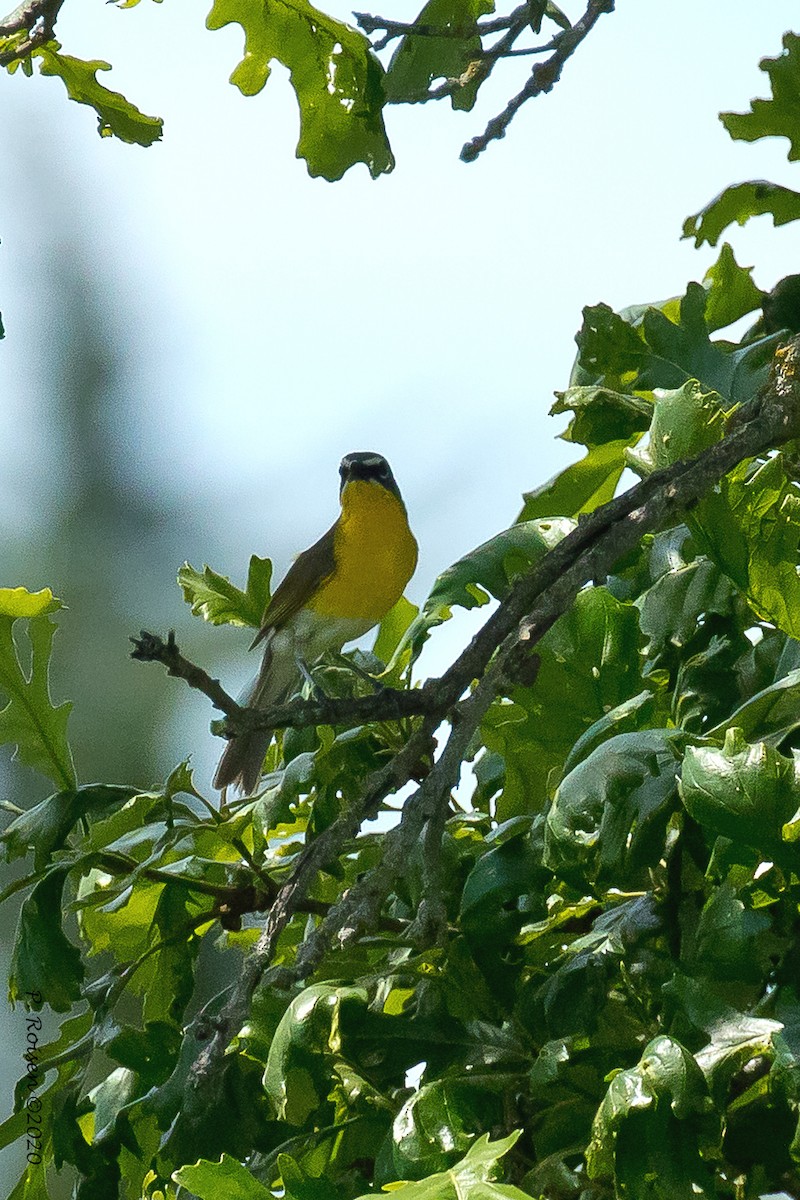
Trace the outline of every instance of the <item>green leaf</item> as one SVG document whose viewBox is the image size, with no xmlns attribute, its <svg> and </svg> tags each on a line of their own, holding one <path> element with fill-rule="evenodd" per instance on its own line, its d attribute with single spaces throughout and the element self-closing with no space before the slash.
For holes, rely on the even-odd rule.
<svg viewBox="0 0 800 1200">
<path fill-rule="evenodd" d="M 381 621 L 373 648 L 373 653 L 383 664 L 391 662 L 403 636 L 419 613 L 419 608 L 402 596 Z M 394 661 L 398 677 L 406 664 Z"/>
<path fill-rule="evenodd" d="M 39 770 L 63 789 L 73 789 L 76 782 L 72 758 L 66 735 L 66 724 L 72 706 L 68 701 L 53 707 L 49 690 L 49 666 L 52 643 L 56 628 L 48 616 L 64 607 L 48 588 L 34 594 L 23 588 L 1 588 L 0 593 L 0 692 L 9 696 L 9 702 L 0 712 L 0 743 L 17 743 L 16 758 L 25 765 Z M 30 672 L 24 669 L 18 656 L 12 632 L 15 620 L 27 619 L 27 634 L 31 649 Z"/>
<path fill-rule="evenodd" d="M 780 279 L 762 300 L 762 321 L 764 332 L 769 333 L 786 330 L 792 333 L 800 332 L 800 275 L 792 274 Z"/>
<path fill-rule="evenodd" d="M 513 1186 L 494 1182 L 498 1162 L 512 1147 L 520 1135 L 519 1130 L 504 1139 L 491 1143 L 488 1134 L 484 1134 L 469 1149 L 463 1159 L 447 1171 L 437 1173 L 417 1182 L 406 1182 L 391 1188 L 391 1195 L 399 1200 L 464 1200 L 465 1196 L 472 1200 L 531 1200 L 524 1192 Z M 357 1200 L 374 1200 L 374 1192 L 359 1196 Z"/>
<path fill-rule="evenodd" d="M 61 848 L 67 836 L 82 815 L 89 813 L 95 814 L 122 806 L 136 793 L 136 789 L 115 785 L 97 784 L 54 794 L 16 818 L 0 836 L 0 842 L 4 842 L 8 861 L 26 854 L 30 848 L 34 851 L 36 871 L 41 870 L 47 865 L 54 850 Z"/>
<path fill-rule="evenodd" d="M 330 1176 L 330 1163 L 325 1164 L 329 1171 L 319 1175 L 312 1175 L 303 1169 L 301 1165 L 287 1153 L 280 1153 L 277 1158 L 277 1164 L 285 1194 L 287 1200 L 342 1200 L 342 1193 Z M 338 1135 L 336 1150 L 347 1145 L 347 1131 L 343 1131 L 345 1136 Z M 316 1161 L 313 1166 L 318 1167 Z"/>
<path fill-rule="evenodd" d="M 800 487 L 786 475 L 782 454 L 777 454 L 753 472 L 751 464 L 742 463 L 728 474 L 715 492 L 708 495 L 692 512 L 688 522 L 701 545 L 718 565 L 745 594 L 754 611 L 763 619 L 772 623 L 792 637 L 800 639 L 800 578 L 797 567 L 800 538 Z"/>
<path fill-rule="evenodd" d="M 751 101 L 750 112 L 745 114 L 721 113 L 720 118 L 732 138 L 751 142 L 766 137 L 779 136 L 788 137 L 790 144 L 788 159 L 796 162 L 800 157 L 800 36 L 788 31 L 782 38 L 783 52 L 775 58 L 763 58 L 758 66 L 769 75 L 772 94 L 771 100 L 756 99 Z"/>
<path fill-rule="evenodd" d="M 695 1056 L 697 1062 L 706 1078 L 711 1093 L 721 1107 L 726 1103 L 732 1078 L 759 1054 L 773 1057 L 773 1038 L 784 1028 L 781 1022 L 738 1012 L 730 1019 L 717 1021 L 713 1028 L 711 1039 Z"/>
<path fill-rule="evenodd" d="M 535 684 L 530 688 L 515 688 L 510 695 L 513 704 L 495 703 L 488 711 L 481 728 L 485 746 L 503 756 L 506 766 L 505 786 L 497 804 L 498 819 L 541 811 L 558 783 L 564 763 L 576 739 L 605 714 L 644 689 L 638 659 L 639 638 L 638 613 L 633 605 L 621 603 L 605 587 L 582 590 L 572 607 L 543 638 L 536 649 L 540 664 Z"/>
<path fill-rule="evenodd" d="M 309 1116 L 321 1107 L 332 1088 L 331 1073 L 325 1054 L 341 1053 L 340 1023 L 343 1006 L 354 1005 L 363 1011 L 366 1004 L 366 992 L 357 988 L 336 988 L 323 983 L 305 989 L 291 1004 L 280 1021 L 272 1041 L 264 1074 L 264 1088 L 275 1106 L 279 1117 L 292 1125 L 303 1125 Z"/>
<path fill-rule="evenodd" d="M 651 690 L 645 690 L 603 713 L 586 731 L 577 738 L 564 764 L 564 776 L 607 740 L 620 734 L 635 732 L 653 727 L 657 709 L 656 695 Z"/>
<path fill-rule="evenodd" d="M 493 994 L 508 999 L 513 993 L 516 971 L 509 966 L 509 959 L 524 917 L 517 902 L 519 896 L 543 894 L 549 880 L 549 874 L 542 866 L 540 837 L 528 836 L 529 821 L 525 820 L 515 835 L 481 855 L 467 877 L 463 890 L 459 920 L 473 958 L 481 969 Z"/>
<path fill-rule="evenodd" d="M 738 989 L 747 984 L 757 987 L 785 946 L 773 934 L 770 913 L 764 909 L 754 909 L 745 892 L 741 894 L 726 880 L 711 893 L 700 915 L 691 943 L 687 938 L 686 958 L 694 974 L 703 973 L 716 980 L 728 980 Z"/>
<path fill-rule="evenodd" d="M 570 378 L 570 388 L 578 386 L 601 386 L 612 391 L 629 391 L 645 352 L 641 337 L 631 322 L 615 312 L 604 302 L 594 306 L 584 306 L 582 327 L 575 337 L 578 352 Z"/>
<path fill-rule="evenodd" d="M 174 1025 L 163 1022 L 147 1022 L 142 1030 L 128 1026 L 119 1029 L 110 1040 L 104 1043 L 104 1051 L 122 1066 L 136 1073 L 145 1088 L 158 1085 L 166 1080 L 174 1069 L 181 1046 L 181 1035 Z"/>
<path fill-rule="evenodd" d="M 778 747 L 788 735 L 800 726 L 800 669 L 795 669 L 749 698 L 726 719 L 708 732 L 709 739 L 721 739 L 730 729 L 739 729 L 745 742 L 757 740 L 773 747 Z"/>
<path fill-rule="evenodd" d="M 576 938 L 569 937 L 568 926 L 571 917 L 577 920 L 579 929 L 586 928 L 588 916 L 597 905 L 587 898 L 573 905 L 550 902 L 546 919 L 524 925 L 519 939 L 547 970 L 542 982 L 533 977 L 521 1012 L 526 1026 L 535 1037 L 572 1038 L 585 1045 L 587 1038 L 601 1050 L 603 1042 L 613 1055 L 603 1073 L 618 1063 L 620 1052 L 629 1055 L 648 1028 L 635 1010 L 624 1010 L 613 1002 L 614 983 L 619 984 L 620 961 L 629 961 L 632 970 L 639 943 L 648 942 L 663 929 L 663 921 L 649 893 L 630 900 L 619 902 L 592 920 L 589 931 Z"/>
<path fill-rule="evenodd" d="M 571 378 L 572 386 L 601 386 L 622 392 L 651 391 L 656 388 L 677 390 L 689 381 L 696 380 L 704 392 L 718 392 L 728 406 L 751 399 L 766 380 L 776 337 L 765 338 L 739 346 L 722 341 L 711 341 L 705 312 L 710 306 L 714 320 L 719 319 L 719 302 L 712 302 L 713 291 L 698 283 L 689 283 L 685 296 L 678 301 L 670 300 L 658 306 L 641 306 L 622 315 L 615 313 L 605 304 L 584 308 L 584 324 L 576 337 L 579 351 Z"/>
<path fill-rule="evenodd" d="M 58 1012 L 68 1011 L 79 995 L 84 973 L 80 952 L 65 936 L 61 922 L 63 889 L 69 866 L 51 870 L 33 889 L 22 905 L 17 926 L 9 976 L 9 999 L 12 1004 L 19 999 L 38 1009 L 45 1003 Z"/>
<path fill-rule="evenodd" d="M 228 578 L 217 573 L 205 564 L 202 572 L 198 572 L 186 561 L 178 572 L 177 581 L 183 592 L 184 599 L 190 604 L 192 613 L 215 625 L 228 623 L 240 626 L 259 628 L 270 596 L 270 586 L 272 567 L 271 561 L 253 555 L 250 560 L 246 592 L 239 589 Z"/>
<path fill-rule="evenodd" d="M 691 379 L 675 390 L 660 389 L 655 396 L 648 442 L 644 449 L 630 451 L 628 457 L 631 464 L 640 474 L 645 475 L 678 461 L 692 458 L 720 440 L 724 433 L 725 415 L 722 399 L 716 392 L 704 390 L 696 380 Z"/>
<path fill-rule="evenodd" d="M 184 1165 L 172 1174 L 172 1180 L 188 1190 L 199 1200 L 219 1200 L 223 1196 L 228 1200 L 271 1200 L 272 1193 L 260 1183 L 242 1163 L 224 1153 L 219 1162 L 212 1162 L 202 1159 L 192 1165 Z"/>
<path fill-rule="evenodd" d="M 595 1119 L 587 1157 L 587 1171 L 591 1179 L 613 1177 L 618 1196 L 641 1196 L 642 1181 L 647 1181 L 647 1195 L 655 1200 L 691 1200 L 716 1196 L 711 1169 L 701 1158 L 704 1129 L 703 1117 L 709 1103 L 703 1075 L 691 1054 L 681 1044 L 666 1036 L 658 1036 L 648 1044 L 638 1065 L 615 1075 Z"/>
<path fill-rule="evenodd" d="M 270 73 L 270 62 L 274 58 L 288 68 L 299 105 L 301 130 L 296 154 L 307 161 L 309 174 L 337 181 L 356 162 L 365 162 L 373 178 L 392 169 L 395 163 L 383 124 L 382 109 L 385 101 L 382 66 L 362 34 L 313 7 L 307 0 L 215 0 L 205 24 L 214 31 L 236 21 L 245 31 L 245 56 L 230 78 L 246 97 L 257 94 L 264 86 Z"/>
<path fill-rule="evenodd" d="M 481 60 L 482 46 L 476 23 L 480 16 L 494 11 L 494 0 L 429 0 L 414 23 L 435 30 L 449 31 L 445 36 L 437 37 L 433 34 L 418 35 L 408 34 L 401 39 L 388 68 L 385 83 L 388 103 L 415 103 L 429 99 L 429 89 L 434 80 L 461 78 L 472 64 Z M 474 106 L 479 86 L 486 75 L 475 72 L 469 82 L 451 94 L 451 102 L 454 109 L 470 110 Z"/>
<path fill-rule="evenodd" d="M 390 668 L 410 649 L 412 662 L 417 658 L 432 628 L 450 619 L 454 605 L 469 609 L 487 604 L 491 596 L 501 600 L 507 593 L 514 580 L 542 557 L 575 527 L 569 519 L 550 519 L 520 523 L 490 539 L 446 569 L 437 579 L 419 614 L 404 633 L 395 652 Z"/>
<path fill-rule="evenodd" d="M 752 268 L 740 267 L 736 262 L 731 246 L 726 242 L 722 247 L 717 262 L 710 267 L 704 277 L 703 283 L 708 293 L 705 316 L 707 328 L 711 331 L 722 329 L 762 306 L 765 294 L 752 280 Z"/>
<path fill-rule="evenodd" d="M 713 561 L 702 556 L 686 563 L 681 561 L 656 579 L 652 586 L 639 597 L 637 604 L 640 609 L 640 624 L 642 632 L 649 640 L 647 652 L 651 659 L 658 658 L 667 647 L 685 648 L 696 634 L 700 622 L 712 614 L 729 617 L 734 609 L 735 593 L 730 581 Z"/>
<path fill-rule="evenodd" d="M 397 1114 L 393 1125 L 392 1148 L 393 1167 L 398 1179 L 421 1179 L 453 1165 L 465 1152 L 487 1126 L 494 1127 L 502 1118 L 500 1099 L 485 1090 L 458 1080 L 438 1080 L 423 1086 L 408 1099 Z"/>
<path fill-rule="evenodd" d="M 187 888 L 177 886 L 165 886 L 160 896 L 154 914 L 150 939 L 151 947 L 160 943 L 160 947 L 136 974 L 132 988 L 144 995 L 143 1016 L 147 1023 L 167 1022 L 180 1029 L 183 1023 L 183 1014 L 192 994 L 194 981 L 194 963 L 199 947 L 198 939 L 187 929 L 196 907 L 190 907 Z"/>
<path fill-rule="evenodd" d="M 800 193 L 764 180 L 757 180 L 730 186 L 724 190 L 699 212 L 687 218 L 683 226 L 683 238 L 694 238 L 696 248 L 706 242 L 715 247 L 724 230 L 735 222 L 742 227 L 751 217 L 770 214 L 776 227 L 800 219 Z"/>
<path fill-rule="evenodd" d="M 629 889 L 647 885 L 648 873 L 664 855 L 669 818 L 678 806 L 677 771 L 680 759 L 674 730 L 647 730 L 636 733 L 622 733 L 604 742 L 565 776 L 558 788 L 546 818 L 544 862 L 553 872 L 583 887 L 597 883 Z"/>
<path fill-rule="evenodd" d="M 733 729 L 726 734 L 724 747 L 720 749 L 705 747 L 688 748 L 684 758 L 680 789 L 683 802 L 690 815 L 712 832 L 767 852 L 772 848 L 780 849 L 782 829 L 797 809 L 799 792 L 795 779 L 794 761 L 763 743 L 747 745 L 740 731 Z"/>
<path fill-rule="evenodd" d="M 580 514 L 589 512 L 612 499 L 626 464 L 624 456 L 630 444 L 628 440 L 609 443 L 591 448 L 584 458 L 571 465 L 543 485 L 524 494 L 524 505 L 517 520 L 521 523 L 545 518 L 562 517 L 577 518 Z"/>
<path fill-rule="evenodd" d="M 163 119 L 145 115 L 120 94 L 104 87 L 96 78 L 96 72 L 111 70 L 110 64 L 99 60 L 85 61 L 60 53 L 60 44 L 54 40 L 34 49 L 33 54 L 41 59 L 40 71 L 42 75 L 61 77 L 71 99 L 94 108 L 98 117 L 98 131 L 101 137 L 114 136 L 125 142 L 148 146 L 161 139 L 163 128 Z"/>
<path fill-rule="evenodd" d="M 648 430 L 652 417 L 652 404 L 647 400 L 601 386 L 573 386 L 562 392 L 556 392 L 557 400 L 550 410 L 550 415 L 557 415 L 566 411 L 573 411 L 574 416 L 562 437 L 565 440 L 595 447 L 618 441 L 629 442 L 635 435 Z"/>
</svg>

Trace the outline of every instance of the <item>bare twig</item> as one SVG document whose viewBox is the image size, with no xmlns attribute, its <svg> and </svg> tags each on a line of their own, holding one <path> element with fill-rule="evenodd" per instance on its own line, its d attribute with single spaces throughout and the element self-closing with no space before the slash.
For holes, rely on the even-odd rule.
<svg viewBox="0 0 800 1200">
<path fill-rule="evenodd" d="M 0 67 L 5 67 L 16 61 L 20 61 L 28 57 L 35 49 L 53 38 L 56 19 L 65 0 L 32 0 L 22 4 L 0 22 L 0 38 L 9 37 L 27 30 L 28 36 L 8 50 L 0 54 Z"/>
<path fill-rule="evenodd" d="M 423 689 L 405 690 L 386 688 L 366 696 L 335 698 L 298 699 L 264 709 L 244 709 L 224 690 L 219 682 L 181 654 L 172 630 L 165 642 L 159 635 L 142 630 L 139 637 L 129 639 L 135 646 L 130 656 L 138 661 L 162 663 L 170 675 L 182 679 L 191 687 L 204 693 L 215 707 L 226 713 L 227 722 L 221 723 L 223 736 L 233 736 L 250 729 L 306 728 L 313 725 L 351 725 L 369 721 L 395 721 L 442 710 L 442 701 L 434 684 Z"/>
<path fill-rule="evenodd" d="M 366 13 L 354 13 L 357 22 L 366 33 L 370 34 L 381 31 L 383 35 L 372 43 L 372 49 L 377 52 L 383 49 L 392 41 L 400 37 L 412 36 L 416 37 L 466 39 L 477 36 L 481 37 L 505 30 L 518 19 L 519 9 L 509 15 L 482 22 L 476 22 L 467 26 L 445 26 L 420 23 L 411 23 L 389 20 Z M 529 13 L 528 4 L 521 6 L 525 12 Z"/>
<path fill-rule="evenodd" d="M 383 35 L 381 41 L 385 44 L 401 36 L 444 37 L 462 38 L 474 35 L 476 31 L 481 35 L 499 32 L 507 28 L 514 21 L 515 13 L 485 21 L 480 21 L 468 26 L 451 26 L 431 25 L 423 23 L 411 23 L 396 21 L 367 13 L 353 12 L 357 24 L 369 35 L 380 31 Z M 373 43 L 373 49 L 383 48 L 377 43 Z M 528 12 L 530 8 L 526 3 L 523 7 Z"/>
<path fill-rule="evenodd" d="M 168 674 L 184 679 L 193 689 L 200 691 L 210 699 L 213 705 L 231 718 L 241 717 L 244 711 L 225 691 L 218 680 L 213 679 L 201 668 L 192 663 L 181 655 L 175 640 L 174 631 L 170 631 L 166 642 L 158 636 L 142 630 L 138 638 L 133 637 L 129 639 L 135 646 L 130 656 L 138 661 L 149 662 L 159 662 L 166 667 Z"/>
<path fill-rule="evenodd" d="M 615 0 L 589 0 L 586 10 L 581 18 L 569 29 L 563 30 L 552 40 L 556 48 L 550 58 L 534 67 L 530 77 L 521 91 L 511 99 L 505 109 L 488 123 L 485 132 L 464 145 L 460 156 L 463 162 L 471 162 L 494 140 L 505 136 L 506 129 L 521 106 L 528 100 L 551 90 L 558 81 L 566 62 L 589 33 L 601 15 L 614 12 Z"/>
<path fill-rule="evenodd" d="M 522 4 L 510 14 L 507 31 L 492 47 L 483 49 L 481 55 L 469 65 L 462 76 L 447 80 L 438 87 L 430 90 L 427 99 L 438 99 L 454 93 L 478 79 L 483 83 L 490 74 L 499 60 L 509 55 L 517 39 L 528 26 L 530 18 L 530 8 L 528 4 Z M 533 52 L 544 53 L 557 43 L 555 37 L 552 42 L 537 48 Z"/>
</svg>

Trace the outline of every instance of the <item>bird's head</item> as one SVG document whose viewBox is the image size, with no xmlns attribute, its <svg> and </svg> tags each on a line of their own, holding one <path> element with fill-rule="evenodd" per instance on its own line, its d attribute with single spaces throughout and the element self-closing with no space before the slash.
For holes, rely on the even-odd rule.
<svg viewBox="0 0 800 1200">
<path fill-rule="evenodd" d="M 340 495 L 348 483 L 358 481 L 374 483 L 381 486 L 400 499 L 400 492 L 388 462 L 383 456 L 375 452 L 352 452 L 343 457 L 340 467 Z"/>
</svg>

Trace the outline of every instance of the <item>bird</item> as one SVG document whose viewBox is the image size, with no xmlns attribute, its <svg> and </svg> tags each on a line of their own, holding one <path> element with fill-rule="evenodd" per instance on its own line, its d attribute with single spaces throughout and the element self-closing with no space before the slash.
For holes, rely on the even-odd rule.
<svg viewBox="0 0 800 1200">
<path fill-rule="evenodd" d="M 267 604 L 260 628 L 250 648 L 263 643 L 263 657 L 257 677 L 240 701 L 244 706 L 265 709 L 288 700 L 304 679 L 311 681 L 309 668 L 330 650 L 340 652 L 343 646 L 376 626 L 401 597 L 417 566 L 418 546 L 410 528 L 405 504 L 387 460 L 379 453 L 367 451 L 346 454 L 340 464 L 340 513 L 331 528 L 313 545 L 298 555 Z M 255 792 L 273 731 L 267 728 L 243 732 L 231 738 L 218 764 L 213 783 L 220 790 L 232 785 L 245 797 Z"/>
</svg>

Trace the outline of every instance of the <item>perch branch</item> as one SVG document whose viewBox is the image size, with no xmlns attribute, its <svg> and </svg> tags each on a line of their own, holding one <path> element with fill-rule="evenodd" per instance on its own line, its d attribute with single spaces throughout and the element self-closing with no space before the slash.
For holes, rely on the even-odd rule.
<svg viewBox="0 0 800 1200">
<path fill-rule="evenodd" d="M 201 668 L 192 663 L 181 655 L 175 640 L 174 631 L 170 631 L 166 642 L 158 636 L 142 630 L 138 638 L 133 637 L 129 639 L 135 646 L 130 656 L 138 661 L 149 662 L 159 662 L 166 667 L 168 674 L 182 679 L 194 689 L 200 691 L 208 697 L 214 706 L 232 718 L 240 717 L 245 711 L 225 692 L 219 681 L 212 678 Z"/>
</svg>

